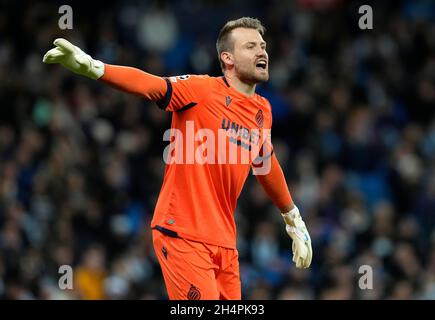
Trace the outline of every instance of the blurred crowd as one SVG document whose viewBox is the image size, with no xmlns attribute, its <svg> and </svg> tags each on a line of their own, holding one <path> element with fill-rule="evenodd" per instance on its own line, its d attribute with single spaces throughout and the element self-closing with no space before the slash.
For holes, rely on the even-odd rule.
<svg viewBox="0 0 435 320">
<path fill-rule="evenodd" d="M 60 2 L 0 1 L 0 299 L 168 299 L 151 242 L 150 222 L 163 177 L 163 133 L 170 125 L 171 114 L 161 110 L 154 104 L 116 90 L 101 83 L 77 76 L 58 66 L 43 65 L 42 58 L 56 37 L 65 37 L 94 57 L 107 63 L 133 66 L 161 76 L 191 74 L 221 75 L 215 47 L 218 31 L 227 20 L 244 16 L 258 17 L 265 24 L 270 62 L 270 81 L 258 87 L 258 92 L 267 97 L 273 106 L 273 142 L 295 202 L 300 209 L 312 237 L 314 256 L 311 269 L 297 270 L 291 261 L 291 243 L 278 210 L 269 200 L 254 176 L 250 176 L 239 200 L 236 214 L 243 299 L 435 299 L 435 36 L 435 4 L 431 1 L 315 1 L 214 1 L 157 1 L 71 2 L 74 22 L 72 31 L 58 28 Z M 373 30 L 360 30 L 358 8 L 361 4 L 373 4 Z M 71 265 L 74 273 L 74 290 L 60 290 L 58 284 L 61 265 Z M 365 265 L 373 269 L 373 289 L 363 290 L 360 286 Z"/>
</svg>

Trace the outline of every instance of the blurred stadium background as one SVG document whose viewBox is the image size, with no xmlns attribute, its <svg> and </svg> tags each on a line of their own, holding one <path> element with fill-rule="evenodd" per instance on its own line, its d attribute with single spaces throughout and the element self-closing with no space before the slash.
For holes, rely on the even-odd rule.
<svg viewBox="0 0 435 320">
<path fill-rule="evenodd" d="M 163 176 L 163 131 L 170 126 L 170 116 L 151 103 L 73 74 L 58 66 L 43 65 L 42 58 L 56 37 L 65 37 L 96 58 L 108 63 L 134 66 L 158 75 L 200 74 L 221 75 L 214 46 L 218 31 L 227 20 L 244 16 L 259 17 L 267 28 L 266 38 L 271 62 L 269 83 L 260 86 L 258 91 L 271 100 L 274 116 L 273 141 L 296 203 L 300 208 L 313 238 L 314 260 L 310 270 L 296 270 L 291 261 L 291 242 L 284 230 L 282 219 L 253 176 L 249 177 L 236 212 L 243 293 L 243 299 L 435 299 L 435 3 L 431 1 L 346 1 L 328 0 L 268 1 L 90 1 L 82 2 L 0 1 L 0 299 L 167 299 L 160 272 L 151 245 L 149 224 Z M 67 264 L 74 268 L 74 291 L 58 290 L 59 266 Z M 374 29 L 362 31 L 358 27 L 358 7 L 363 4 L 373 5 Z M 373 291 L 358 288 L 358 267 L 369 264 L 374 270 Z M 58 7 L 70 3 L 74 14 L 74 30 L 60 30 Z"/>
</svg>

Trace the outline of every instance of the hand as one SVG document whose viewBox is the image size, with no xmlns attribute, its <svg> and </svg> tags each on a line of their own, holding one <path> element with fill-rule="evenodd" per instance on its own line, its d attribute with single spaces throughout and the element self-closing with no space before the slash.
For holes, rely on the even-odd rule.
<svg viewBox="0 0 435 320">
<path fill-rule="evenodd" d="M 44 55 L 43 60 L 44 63 L 51 64 L 58 63 L 75 73 L 88 77 L 95 80 L 103 76 L 104 72 L 104 65 L 100 60 L 95 60 L 76 46 L 75 46 L 65 39 L 59 38 L 54 41 L 53 43 L 56 47 L 50 50 Z"/>
<path fill-rule="evenodd" d="M 300 215 L 298 208 L 294 207 L 292 210 L 286 213 L 282 214 L 284 219 L 286 223 L 286 230 L 288 234 L 293 240 L 292 246 L 293 256 L 293 261 L 296 265 L 297 268 L 307 268 L 310 266 L 312 259 L 312 252 L 311 239 L 305 224 Z"/>
</svg>

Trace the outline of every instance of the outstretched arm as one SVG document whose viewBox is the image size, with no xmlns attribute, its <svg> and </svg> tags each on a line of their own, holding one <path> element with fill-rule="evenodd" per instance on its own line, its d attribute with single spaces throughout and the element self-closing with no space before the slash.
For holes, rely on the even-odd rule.
<svg viewBox="0 0 435 320">
<path fill-rule="evenodd" d="M 271 169 L 268 174 L 262 175 L 256 175 L 257 179 L 260 183 L 265 191 L 273 202 L 280 210 L 286 225 L 286 231 L 293 241 L 292 247 L 293 255 L 293 260 L 298 268 L 307 268 L 310 266 L 312 259 L 312 253 L 311 240 L 309 234 L 297 208 L 294 204 L 292 198 L 288 189 L 284 174 L 276 156 L 272 153 L 270 160 Z"/>
<path fill-rule="evenodd" d="M 156 101 L 161 101 L 165 96 L 167 89 L 167 81 L 163 78 L 150 74 L 135 68 L 121 66 L 117 66 L 105 64 L 98 60 L 94 59 L 79 48 L 68 41 L 64 39 L 57 39 L 53 42 L 56 47 L 48 51 L 43 58 L 43 63 L 53 64 L 57 63 L 62 65 L 66 68 L 75 73 L 97 80 L 104 82 L 123 91 L 139 95 L 149 100 Z"/>
<path fill-rule="evenodd" d="M 167 82 L 163 78 L 150 74 L 138 69 L 130 67 L 110 65 L 105 64 L 105 71 L 103 76 L 99 80 L 123 91 L 142 96 L 149 100 L 156 101 L 161 101 L 164 97 L 167 90 Z"/>
</svg>

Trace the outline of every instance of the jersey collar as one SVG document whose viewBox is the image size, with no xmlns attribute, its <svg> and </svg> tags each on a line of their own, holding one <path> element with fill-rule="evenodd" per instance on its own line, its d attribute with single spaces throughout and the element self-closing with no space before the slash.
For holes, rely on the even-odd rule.
<svg viewBox="0 0 435 320">
<path fill-rule="evenodd" d="M 221 76 L 222 81 L 226 87 L 230 90 L 232 95 L 239 98 L 244 100 L 247 99 L 247 100 L 256 99 L 257 95 L 257 93 L 255 93 L 250 97 L 249 97 L 238 91 L 235 88 L 231 87 L 225 76 Z"/>
</svg>

